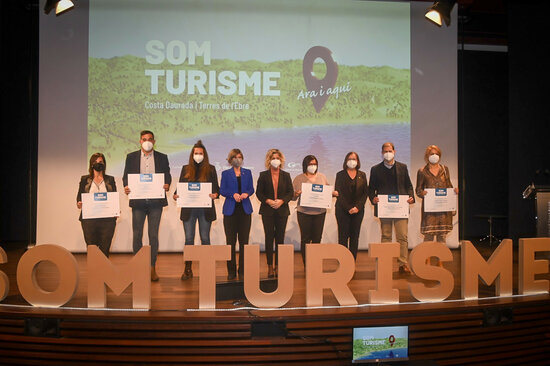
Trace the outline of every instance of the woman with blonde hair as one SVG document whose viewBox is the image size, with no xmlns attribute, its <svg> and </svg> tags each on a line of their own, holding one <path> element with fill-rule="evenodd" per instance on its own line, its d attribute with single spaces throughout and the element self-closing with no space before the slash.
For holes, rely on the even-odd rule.
<svg viewBox="0 0 550 366">
<path fill-rule="evenodd" d="M 416 194 L 423 199 L 427 193 L 426 188 L 452 188 L 449 171 L 448 167 L 440 163 L 442 153 L 440 148 L 435 145 L 429 145 L 425 151 L 424 158 L 426 165 L 418 170 L 416 188 Z M 452 220 L 453 212 L 424 212 L 424 202 L 422 202 L 421 232 L 424 236 L 424 241 L 434 241 L 445 243 L 447 234 L 453 229 Z M 458 187 L 453 190 L 458 194 Z"/>
<path fill-rule="evenodd" d="M 257 183 L 256 195 L 261 203 L 259 212 L 262 217 L 262 222 L 264 227 L 265 239 L 265 246 L 268 268 L 268 277 L 274 277 L 276 274 L 276 268 L 278 261 L 277 257 L 278 253 L 277 246 L 284 243 L 284 238 L 288 217 L 290 213 L 288 202 L 292 200 L 294 193 L 291 177 L 289 173 L 282 170 L 285 162 L 285 158 L 282 152 L 277 149 L 269 149 L 265 158 L 265 164 L 266 170 L 260 173 Z M 275 240 L 275 268 L 273 264 L 273 248 Z"/>
<path fill-rule="evenodd" d="M 235 148 L 230 151 L 226 160 L 232 167 L 223 171 L 221 177 L 220 194 L 226 198 L 222 209 L 224 217 L 223 221 L 226 238 L 226 244 L 231 246 L 231 260 L 227 262 L 228 280 L 234 280 L 237 274 L 236 257 L 236 243 L 238 237 L 239 245 L 239 261 L 238 274 L 241 279 L 244 274 L 244 246 L 248 244 L 249 236 L 251 225 L 251 214 L 253 210 L 250 200 L 250 196 L 254 194 L 252 175 L 251 171 L 243 167 L 243 155 L 240 149 Z"/>
</svg>

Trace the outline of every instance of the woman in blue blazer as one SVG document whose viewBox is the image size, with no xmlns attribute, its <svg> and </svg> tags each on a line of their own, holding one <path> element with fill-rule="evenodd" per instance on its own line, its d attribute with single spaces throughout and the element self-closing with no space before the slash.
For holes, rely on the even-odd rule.
<svg viewBox="0 0 550 366">
<path fill-rule="evenodd" d="M 254 194 L 254 191 L 251 171 L 242 167 L 243 159 L 243 155 L 241 151 L 235 148 L 230 151 L 228 155 L 227 160 L 232 167 L 222 172 L 220 194 L 226 198 L 223 207 L 223 213 L 224 217 L 223 221 L 226 238 L 226 243 L 231 246 L 231 260 L 227 262 L 228 280 L 235 279 L 237 272 L 235 250 L 238 237 L 240 251 L 238 272 L 239 278 L 242 278 L 244 273 L 244 246 L 248 243 L 251 224 L 251 214 L 253 210 L 249 197 Z"/>
</svg>

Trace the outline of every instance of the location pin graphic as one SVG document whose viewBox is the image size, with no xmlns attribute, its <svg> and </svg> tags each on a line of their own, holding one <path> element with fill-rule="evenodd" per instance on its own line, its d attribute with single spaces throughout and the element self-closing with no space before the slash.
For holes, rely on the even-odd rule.
<svg viewBox="0 0 550 366">
<path fill-rule="evenodd" d="M 395 339 L 394 335 L 390 335 L 388 339 L 389 342 L 391 347 L 393 347 L 394 341 L 395 343 Z"/>
<path fill-rule="evenodd" d="M 333 88 L 336 83 L 338 75 L 338 66 L 332 57 L 332 53 L 328 48 L 321 46 L 314 46 L 307 51 L 304 57 L 303 64 L 303 74 L 305 83 L 308 90 L 312 95 L 311 99 L 317 113 L 319 113 L 325 104 L 329 96 L 325 91 L 329 88 Z M 322 59 L 326 65 L 326 76 L 321 80 L 313 75 L 313 69 L 314 61 L 318 58 Z"/>
</svg>

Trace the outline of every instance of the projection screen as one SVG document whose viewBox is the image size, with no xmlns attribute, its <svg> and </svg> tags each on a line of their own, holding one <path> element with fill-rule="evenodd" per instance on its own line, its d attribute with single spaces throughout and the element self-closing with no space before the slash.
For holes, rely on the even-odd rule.
<svg viewBox="0 0 550 366">
<path fill-rule="evenodd" d="M 139 149 L 139 131 L 146 129 L 155 132 L 156 150 L 168 154 L 173 180 L 160 225 L 160 251 L 182 252 L 184 240 L 183 228 L 173 196 L 182 166 L 188 163 L 191 146 L 201 138 L 218 173 L 229 168 L 226 158 L 232 147 L 243 150 L 245 167 L 252 170 L 254 182 L 263 169 L 266 150 L 278 147 L 286 156 L 285 170 L 294 177 L 302 172 L 302 158 L 311 153 L 318 158 L 319 168 L 332 185 L 347 152 L 356 151 L 361 159 L 361 169 L 369 175 L 370 167 L 382 161 L 380 145 L 389 140 L 396 145 L 396 160 L 406 163 L 414 186 L 418 169 L 424 166 L 424 149 L 432 143 L 443 148 L 442 162 L 449 166 L 453 186 L 458 186 L 456 18 L 450 27 L 438 28 L 425 20 L 423 14 L 429 3 L 417 2 L 338 1 L 166 0 L 149 1 L 139 0 L 80 0 L 73 11 L 58 17 L 40 14 L 39 122 L 37 244 L 54 243 L 78 253 L 86 250 L 75 201 L 80 177 L 87 174 L 89 155 L 99 151 L 107 157 L 107 174 L 115 176 L 121 208 L 111 252 L 130 252 L 132 246 L 131 213 L 121 180 L 126 154 Z M 380 242 L 380 226 L 368 202 L 360 236 L 360 249 L 366 249 L 369 242 Z M 409 222 L 409 244 L 411 248 L 423 241 L 420 232 L 420 200 L 412 206 Z M 258 200 L 254 197 L 250 243 L 263 245 L 264 240 Z M 221 198 L 215 202 L 218 218 L 211 227 L 212 244 L 225 244 Z M 300 235 L 293 201 L 284 242 L 299 245 Z M 327 213 L 322 242 L 338 242 L 333 208 Z M 450 247 L 458 247 L 458 215 L 453 216 L 454 227 L 447 241 Z"/>
</svg>

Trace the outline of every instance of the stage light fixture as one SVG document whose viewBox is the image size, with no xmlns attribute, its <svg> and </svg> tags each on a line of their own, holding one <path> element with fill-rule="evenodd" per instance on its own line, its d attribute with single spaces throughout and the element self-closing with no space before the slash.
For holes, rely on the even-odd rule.
<svg viewBox="0 0 550 366">
<path fill-rule="evenodd" d="M 56 15 L 59 15 L 63 13 L 68 10 L 72 9 L 74 7 L 74 3 L 70 0 L 47 0 L 44 8 L 45 14 L 49 14 L 55 7 Z"/>
<path fill-rule="evenodd" d="M 428 9 L 425 15 L 426 18 L 440 27 L 442 26 L 443 20 L 447 26 L 449 26 L 451 22 L 451 18 L 450 14 L 457 0 L 444 0 L 442 1 L 435 1 L 433 5 Z"/>
</svg>

